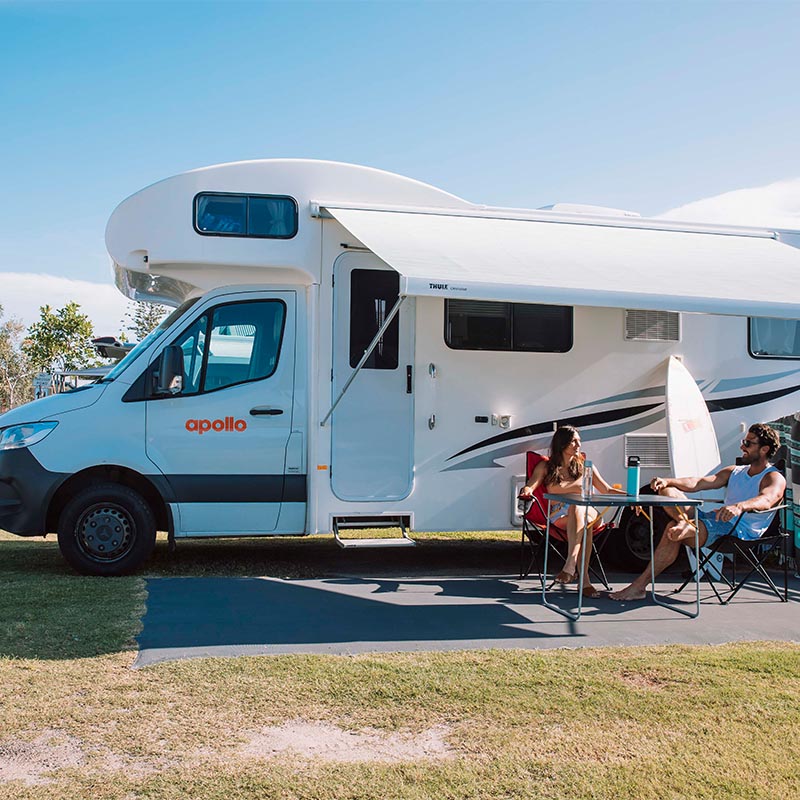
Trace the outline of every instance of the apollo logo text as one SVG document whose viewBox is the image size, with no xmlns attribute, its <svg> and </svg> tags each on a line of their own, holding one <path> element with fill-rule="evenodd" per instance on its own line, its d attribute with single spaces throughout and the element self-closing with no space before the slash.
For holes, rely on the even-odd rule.
<svg viewBox="0 0 800 800">
<path fill-rule="evenodd" d="M 236 419 L 232 416 L 228 416 L 223 419 L 207 420 L 209 419 L 190 419 L 186 421 L 185 426 L 187 431 L 201 435 L 209 431 L 218 432 L 244 432 L 247 428 L 247 424 L 245 420 L 241 419 Z"/>
</svg>

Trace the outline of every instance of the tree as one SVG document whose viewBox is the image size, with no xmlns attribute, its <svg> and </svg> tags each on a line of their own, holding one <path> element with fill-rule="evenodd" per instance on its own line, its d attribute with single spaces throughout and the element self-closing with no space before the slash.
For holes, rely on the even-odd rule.
<svg viewBox="0 0 800 800">
<path fill-rule="evenodd" d="M 126 330 L 133 333 L 135 341 L 140 341 L 159 325 L 169 311 L 167 307 L 159 304 L 137 301 L 132 301 L 125 313 L 123 324 L 127 321 Z"/>
<path fill-rule="evenodd" d="M 33 399 L 32 380 L 35 371 L 21 347 L 25 328 L 21 321 L 11 318 L 0 325 L 0 412 Z M 3 309 L 0 305 L 0 321 L 3 316 Z"/>
<path fill-rule="evenodd" d="M 99 363 L 90 341 L 93 335 L 93 326 L 87 316 L 81 312 L 79 303 L 71 302 L 54 312 L 48 304 L 40 308 L 40 319 L 30 327 L 27 338 L 22 342 L 22 349 L 36 370 L 46 372 L 80 369 L 95 366 Z"/>
</svg>

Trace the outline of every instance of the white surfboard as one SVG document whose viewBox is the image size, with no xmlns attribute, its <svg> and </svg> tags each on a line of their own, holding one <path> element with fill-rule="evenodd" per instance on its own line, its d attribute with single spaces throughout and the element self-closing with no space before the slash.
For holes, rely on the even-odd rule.
<svg viewBox="0 0 800 800">
<path fill-rule="evenodd" d="M 703 476 L 710 474 L 721 463 L 717 438 L 705 401 L 693 377 L 679 360 L 672 356 L 668 359 L 666 385 L 666 421 L 668 444 L 672 475 L 676 477 Z"/>
</svg>

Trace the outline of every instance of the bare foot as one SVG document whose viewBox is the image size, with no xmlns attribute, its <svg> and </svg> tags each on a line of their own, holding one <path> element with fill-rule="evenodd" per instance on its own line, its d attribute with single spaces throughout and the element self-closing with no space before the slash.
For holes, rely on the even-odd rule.
<svg viewBox="0 0 800 800">
<path fill-rule="evenodd" d="M 632 584 L 620 590 L 613 592 L 608 595 L 611 599 L 620 601 L 640 600 L 646 598 L 646 589 L 640 589 Z"/>
</svg>

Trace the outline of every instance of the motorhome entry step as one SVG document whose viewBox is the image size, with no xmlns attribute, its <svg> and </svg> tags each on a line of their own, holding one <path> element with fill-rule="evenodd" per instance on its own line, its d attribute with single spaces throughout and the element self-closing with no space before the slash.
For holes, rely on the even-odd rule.
<svg viewBox="0 0 800 800">
<path fill-rule="evenodd" d="M 416 542 L 408 536 L 408 530 L 409 518 L 402 516 L 345 516 L 333 518 L 332 526 L 335 539 L 339 546 L 345 548 L 382 548 L 415 546 Z M 399 529 L 400 536 L 373 538 L 342 537 L 341 532 L 349 530 L 371 530 L 373 529 Z"/>
</svg>

